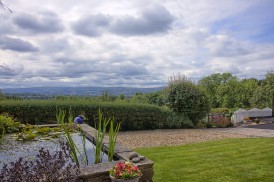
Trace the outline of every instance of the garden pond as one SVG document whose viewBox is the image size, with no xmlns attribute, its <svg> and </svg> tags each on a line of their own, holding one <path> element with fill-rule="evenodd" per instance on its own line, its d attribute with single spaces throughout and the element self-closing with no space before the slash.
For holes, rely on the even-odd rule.
<svg viewBox="0 0 274 182">
<path fill-rule="evenodd" d="M 17 161 L 20 157 L 26 160 L 34 161 L 39 152 L 40 149 L 43 148 L 46 150 L 48 150 L 52 153 L 56 152 L 56 151 L 60 150 L 60 140 L 63 141 L 66 139 L 62 135 L 58 138 L 54 138 L 42 137 L 38 138 L 33 141 L 19 141 L 15 139 L 18 137 L 16 134 L 6 134 L 0 146 L 0 170 L 1 170 L 5 162 L 7 164 Z M 95 145 L 86 138 L 85 137 L 86 152 L 88 155 L 88 164 L 90 165 L 94 164 L 95 158 L 94 154 L 95 146 Z M 78 148 L 80 152 L 81 155 L 84 156 L 84 150 L 82 138 L 83 137 L 81 133 L 72 133 L 71 135 L 74 142 Z M 108 155 L 102 152 L 101 154 L 102 158 L 102 162 L 108 162 Z M 81 157 L 79 157 L 81 165 L 85 162 L 81 161 Z"/>
</svg>

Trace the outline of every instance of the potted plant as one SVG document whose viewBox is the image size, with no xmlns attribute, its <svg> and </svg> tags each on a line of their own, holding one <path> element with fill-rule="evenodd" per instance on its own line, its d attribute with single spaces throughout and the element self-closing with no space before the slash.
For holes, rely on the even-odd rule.
<svg viewBox="0 0 274 182">
<path fill-rule="evenodd" d="M 131 164 L 133 163 L 127 162 L 120 162 L 114 166 L 109 172 L 110 172 L 110 177 L 112 182 L 138 182 L 141 176 L 142 176 L 141 172 L 138 167 L 138 166 Z"/>
</svg>

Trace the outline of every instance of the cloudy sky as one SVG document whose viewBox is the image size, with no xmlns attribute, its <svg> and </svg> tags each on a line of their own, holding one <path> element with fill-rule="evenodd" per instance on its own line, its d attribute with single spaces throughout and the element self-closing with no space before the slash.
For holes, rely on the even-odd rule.
<svg viewBox="0 0 274 182">
<path fill-rule="evenodd" d="M 10 13 L 7 9 L 0 9 L 0 88 L 15 87 L 52 86 L 111 86 L 152 87 L 163 86 L 170 76 L 179 72 L 186 75 L 196 81 L 205 76 L 215 73 L 230 72 L 242 79 L 253 77 L 260 79 L 269 71 L 274 71 L 274 0 L 224 0 L 220 1 L 212 0 L 125 0 L 84 0 L 80 1 L 70 0 L 49 0 L 45 1 L 29 0 L 2 0 L 14 13 Z"/>
</svg>

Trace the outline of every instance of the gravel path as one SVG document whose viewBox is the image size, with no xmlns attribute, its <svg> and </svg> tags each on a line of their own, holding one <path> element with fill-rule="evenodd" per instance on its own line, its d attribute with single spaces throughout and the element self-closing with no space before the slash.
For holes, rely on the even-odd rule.
<svg viewBox="0 0 274 182">
<path fill-rule="evenodd" d="M 171 129 L 167 129 L 165 130 L 153 130 L 139 131 L 135 131 L 119 132 L 118 138 L 118 142 L 119 142 L 131 149 L 136 148 L 146 147 L 165 146 L 169 146 L 185 144 L 215 140 L 227 138 L 249 138 L 250 136 L 243 135 L 239 134 L 225 132 L 225 129 Z"/>
</svg>

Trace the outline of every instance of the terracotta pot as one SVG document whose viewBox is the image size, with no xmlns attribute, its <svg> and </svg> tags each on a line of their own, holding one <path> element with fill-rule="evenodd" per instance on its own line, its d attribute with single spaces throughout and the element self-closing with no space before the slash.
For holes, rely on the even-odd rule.
<svg viewBox="0 0 274 182">
<path fill-rule="evenodd" d="M 141 177 L 140 175 L 139 177 L 132 179 L 117 179 L 111 176 L 110 177 L 111 181 L 114 182 L 139 182 L 139 180 Z"/>
</svg>

